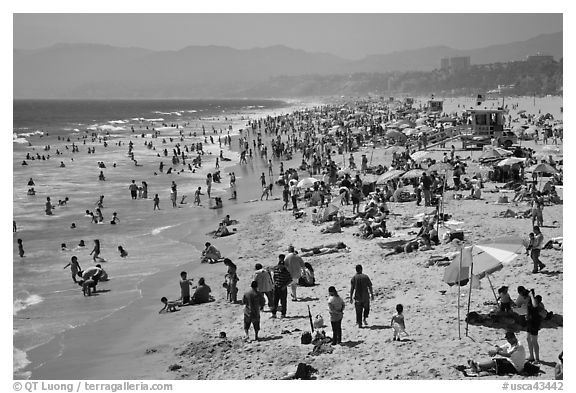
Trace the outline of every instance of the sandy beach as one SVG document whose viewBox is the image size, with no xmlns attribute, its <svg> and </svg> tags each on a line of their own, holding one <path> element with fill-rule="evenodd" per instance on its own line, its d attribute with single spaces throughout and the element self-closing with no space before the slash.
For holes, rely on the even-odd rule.
<svg viewBox="0 0 576 393">
<path fill-rule="evenodd" d="M 456 242 L 442 242 L 431 250 L 385 256 L 382 242 L 412 238 L 418 215 L 435 209 L 417 205 L 413 202 L 387 202 L 391 213 L 386 222 L 393 238 L 368 240 L 357 236 L 358 226 L 344 227 L 341 233 L 325 234 L 319 231 L 329 224 L 312 224 L 312 207 L 304 207 L 305 215 L 297 220 L 291 212 L 282 209 L 281 188 L 275 185 L 271 199 L 260 202 L 259 174 L 267 170 L 266 161 L 258 157 L 246 165 L 238 165 L 237 136 L 233 135 L 232 150 L 224 150 L 231 166 L 221 168 L 223 183 L 213 186 L 213 195 L 223 197 L 224 209 L 210 209 L 214 202 L 203 195 L 201 207 L 192 206 L 194 188 L 203 186 L 208 167 L 212 171 L 219 146 L 213 145 L 202 169 L 193 174 L 153 176 L 160 159 L 142 144 L 146 138 L 119 137 L 113 141 L 134 140 L 138 168 L 126 156 L 127 145 L 105 151 L 96 143 L 96 156 L 80 154 L 64 168 L 70 175 L 65 177 L 56 165 L 61 159 L 54 156 L 40 179 L 31 167 L 14 178 L 14 198 L 19 204 L 13 215 L 23 228 L 13 238 L 23 237 L 29 261 L 57 258 L 63 267 L 72 255 L 78 255 L 83 266 L 89 266 L 93 239 L 99 238 L 105 246 L 103 253 L 111 280 L 98 285 L 105 291 L 86 299 L 79 288 L 72 286 L 68 270 L 53 279 L 50 272 L 19 266 L 31 281 L 45 277 L 65 283 L 64 291 L 43 298 L 58 297 L 62 307 L 79 307 L 77 325 L 26 351 L 29 364 L 14 376 L 41 379 L 280 379 L 303 362 L 317 368 L 316 379 L 468 379 L 454 366 L 465 365 L 468 359 L 484 358 L 492 343 L 502 343 L 505 329 L 488 324 L 470 324 L 465 334 L 469 286 L 460 287 L 460 338 L 457 318 L 458 289 L 443 282 L 445 265 L 429 264 L 431 258 L 459 252 L 462 245 Z M 239 298 L 248 289 L 256 262 L 272 267 L 291 244 L 298 250 L 341 241 L 348 247 L 335 253 L 303 257 L 315 268 L 316 286 L 298 288 L 299 301 L 289 301 L 286 319 L 269 319 L 270 312 L 261 313 L 261 341 L 243 341 L 243 305 L 227 303 L 223 284 L 226 267 L 222 264 L 200 264 L 200 251 L 209 240 L 238 266 Z M 450 229 L 463 230 L 465 246 L 487 239 L 508 236 L 526 237 L 531 231 L 531 219 L 503 218 L 497 215 L 509 208 L 517 211 L 530 209 L 529 202 L 496 203 L 502 195 L 515 195 L 496 189 L 496 183 L 486 181 L 481 200 L 454 199 L 455 191 L 449 190 L 444 194 L 445 210 L 456 224 L 440 230 L 439 236 Z M 507 285 L 514 300 L 517 286 L 536 289 L 550 312 L 563 316 L 563 259 L 561 250 L 542 250 L 541 258 L 548 268 L 541 274 L 531 274 L 531 257 L 523 254 L 490 276 L 494 288 Z M 321 315 L 328 326 L 320 329 L 331 335 L 327 302 L 329 286 L 335 286 L 345 302 L 342 345 L 333 346 L 330 354 L 311 355 L 313 346 L 300 344 L 301 332 L 310 330 L 308 306 L 313 316 Z M 184 269 L 195 283 L 203 276 L 212 290 L 213 302 L 180 308 L 178 312 L 159 314 L 161 296 L 176 299 L 179 295 L 179 273 Z M 349 303 L 350 282 L 356 264 L 361 264 L 375 287 L 368 326 L 361 329 L 355 325 L 354 305 Z M 563 326 L 558 324 L 539 330 L 541 379 L 553 379 L 558 354 L 563 351 Z M 121 222 L 115 227 L 92 224 L 81 213 L 101 195 L 105 194 L 106 218 L 118 210 Z M 563 204 L 545 206 L 543 234 L 546 240 L 563 236 Z M 470 310 L 486 315 L 494 306 L 494 297 L 487 279 L 482 280 L 480 289 L 472 289 Z M 161 193 L 161 212 L 153 212 L 151 199 L 131 201 L 127 185 L 134 179 L 150 183 L 149 197 Z M 393 156 L 388 149 L 362 146 L 354 154 L 357 163 L 365 153 L 374 165 L 390 165 Z M 398 303 L 403 304 L 408 337 L 399 342 L 392 341 L 391 318 Z M 207 235 L 226 214 L 239 221 L 232 236 L 214 239 Z M 69 206 L 55 209 L 54 217 L 39 217 L 48 191 L 57 200 L 65 195 L 72 197 Z M 31 306 L 19 312 L 15 318 L 27 318 L 32 329 L 52 329 L 43 322 L 42 308 Z M 488 174 L 478 161 L 482 151 L 457 151 L 471 174 Z M 234 132 L 245 126 L 246 118 L 260 118 L 275 111 L 261 111 L 235 116 L 233 122 L 215 122 L 217 129 L 232 123 Z M 177 181 L 179 195 L 188 195 L 187 204 L 172 210 L 168 196 L 171 181 Z M 38 192 L 35 202 L 25 199 L 25 179 L 34 175 Z M 234 170 L 238 180 L 238 201 L 230 201 L 227 174 Z M 86 249 L 60 252 L 60 242 L 75 246 L 80 238 L 87 242 Z M 98 183 L 97 160 L 105 160 L 108 180 Z M 440 161 L 450 144 L 445 148 L 432 147 L 430 157 Z M 284 164 L 285 168 L 296 168 L 302 159 L 300 152 Z M 287 113 L 316 103 L 297 103 L 276 112 Z M 122 243 L 130 254 L 127 259 L 120 258 L 114 248 Z M 521 144 L 543 153 L 543 144 L 524 140 Z M 47 231 L 35 223 L 48 219 L 55 231 Z M 542 99 L 536 107 L 546 114 L 550 100 Z M 352 204 L 340 207 L 341 214 L 352 216 Z M 14 150 L 14 166 L 20 163 L 23 150 Z M 174 128 L 162 130 L 163 137 L 179 135 Z M 460 110 L 454 99 L 445 112 Z M 522 108 L 533 100 L 529 97 L 517 100 Z M 518 338 L 526 346 L 526 331 L 519 331 Z M 72 233 L 68 227 L 73 220 L 79 227 Z M 341 163 L 344 157 L 337 155 L 334 160 Z M 19 259 L 16 245 L 13 259 Z M 558 107 L 556 97 L 550 107 Z M 280 160 L 274 159 L 275 172 Z M 25 346 L 15 340 L 15 347 Z"/>
</svg>

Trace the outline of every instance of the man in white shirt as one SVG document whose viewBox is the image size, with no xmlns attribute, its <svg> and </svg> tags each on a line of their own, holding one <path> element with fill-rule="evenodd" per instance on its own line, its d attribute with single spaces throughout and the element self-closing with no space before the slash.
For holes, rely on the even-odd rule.
<svg viewBox="0 0 576 393">
<path fill-rule="evenodd" d="M 526 362 L 526 355 L 524 347 L 519 342 L 513 332 L 509 331 L 505 334 L 505 336 L 507 343 L 501 346 L 496 346 L 495 349 L 489 351 L 488 354 L 492 356 L 500 355 L 502 357 L 494 357 L 489 361 L 482 363 L 474 362 L 473 360 L 469 360 L 469 364 L 473 371 L 477 373 L 481 371 L 488 371 L 495 370 L 496 374 L 500 375 L 521 373 Z"/>
</svg>

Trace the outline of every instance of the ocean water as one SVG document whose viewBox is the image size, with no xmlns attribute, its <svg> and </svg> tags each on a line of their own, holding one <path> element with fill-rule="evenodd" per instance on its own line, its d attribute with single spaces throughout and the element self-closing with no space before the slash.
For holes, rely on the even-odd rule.
<svg viewBox="0 0 576 393">
<path fill-rule="evenodd" d="M 256 118 L 286 107 L 286 102 L 270 100 L 15 100 L 14 104 L 13 183 L 13 215 L 19 229 L 13 236 L 13 308 L 14 378 L 25 378 L 30 376 L 30 360 L 27 353 L 63 332 L 106 317 L 128 305 L 140 296 L 139 284 L 158 273 L 188 261 L 196 263 L 197 246 L 193 238 L 213 224 L 215 211 L 203 207 L 193 211 L 193 216 L 185 221 L 180 218 L 179 209 L 170 209 L 168 196 L 171 181 L 177 181 L 179 195 L 187 195 L 191 205 L 195 187 L 203 184 L 208 168 L 212 169 L 216 156 L 222 148 L 233 161 L 221 163 L 223 175 L 227 165 L 238 163 L 238 154 L 218 145 L 217 136 L 233 135 L 244 127 L 249 117 Z M 171 151 L 182 129 L 186 138 L 183 144 L 202 142 L 207 153 L 203 158 L 203 168 L 194 173 L 154 175 L 158 170 L 159 153 L 165 148 Z M 111 277 L 111 281 L 98 285 L 106 291 L 90 298 L 82 296 L 80 287 L 73 283 L 69 270 L 62 269 L 75 254 L 84 269 L 94 264 L 90 256 L 94 239 L 101 239 L 103 266 Z M 127 187 L 131 179 L 144 180 L 149 184 L 149 200 L 131 201 Z M 99 195 L 105 195 L 103 214 L 106 218 L 103 225 L 92 224 L 84 214 L 87 209 L 93 211 Z M 53 216 L 46 216 L 43 209 L 48 195 L 55 206 L 67 196 L 71 199 L 65 206 L 56 206 Z M 152 198 L 156 192 L 160 195 L 163 212 L 152 217 Z M 127 155 L 127 140 L 133 140 L 135 156 L 141 166 L 135 167 Z M 213 184 L 213 195 L 224 194 L 229 181 L 224 177 L 221 184 Z M 105 162 L 106 182 L 99 182 L 97 161 Z M 27 160 L 28 166 L 21 165 L 27 154 L 52 157 L 45 160 Z M 120 225 L 112 226 L 109 222 L 113 210 L 119 213 Z M 34 179 L 36 196 L 27 195 L 29 177 Z M 116 249 L 121 244 L 129 253 L 129 258 L 121 259 Z M 18 255 L 17 239 L 23 239 L 25 258 Z M 101 139 L 91 137 L 93 133 L 98 136 L 109 138 L 108 147 L 104 148 Z M 202 126 L 206 129 L 206 137 L 213 136 L 216 143 L 205 143 Z M 79 154 L 66 149 L 73 142 L 80 147 Z M 144 148 L 144 141 L 152 141 L 156 150 Z M 161 131 L 161 138 L 151 139 L 153 129 Z M 95 147 L 96 154 L 86 154 L 87 147 Z M 164 159 L 167 168 L 171 166 L 170 155 Z M 80 239 L 85 241 L 87 247 L 77 247 Z M 65 168 L 60 168 L 60 161 L 65 162 Z M 116 145 L 119 140 L 126 141 L 120 146 Z M 77 229 L 69 228 L 73 221 Z M 56 149 L 63 153 L 57 157 Z M 189 136 L 196 131 L 197 137 Z"/>
</svg>

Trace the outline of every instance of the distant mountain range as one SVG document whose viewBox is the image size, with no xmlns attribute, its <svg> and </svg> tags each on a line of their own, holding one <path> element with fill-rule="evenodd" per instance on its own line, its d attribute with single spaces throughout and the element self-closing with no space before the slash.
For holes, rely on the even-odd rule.
<svg viewBox="0 0 576 393">
<path fill-rule="evenodd" d="M 428 71 L 438 68 L 442 57 L 470 56 L 472 64 L 481 64 L 516 61 L 538 53 L 552 55 L 557 60 L 563 57 L 562 46 L 563 42 L 562 32 L 542 35 L 524 41 L 467 50 L 459 50 L 441 46 L 369 56 L 359 60 L 348 60 L 331 54 L 311 53 L 280 45 L 271 47 L 242 50 L 219 46 L 190 46 L 177 51 L 156 51 L 138 48 L 124 48 L 94 44 L 60 44 L 36 50 L 14 50 L 14 98 L 198 98 L 235 97 L 257 91 L 252 88 L 274 78 L 304 75 L 326 76 L 359 73 L 379 73 L 391 71 Z M 316 95 L 314 86 L 302 87 L 312 95 Z M 283 91 L 278 91 L 276 97 L 288 97 Z"/>
</svg>

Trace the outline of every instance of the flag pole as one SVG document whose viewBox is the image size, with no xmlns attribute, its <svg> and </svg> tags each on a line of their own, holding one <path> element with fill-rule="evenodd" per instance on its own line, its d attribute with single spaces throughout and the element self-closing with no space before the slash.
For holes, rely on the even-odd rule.
<svg viewBox="0 0 576 393">
<path fill-rule="evenodd" d="M 472 287 L 473 267 L 473 256 L 471 259 L 470 273 L 469 278 L 470 283 L 469 290 L 468 303 L 466 323 L 466 335 L 468 338 L 468 334 L 469 320 L 468 316 L 470 312 L 471 295 L 472 291 Z"/>
<path fill-rule="evenodd" d="M 458 312 L 458 329 L 459 339 L 461 339 L 461 335 L 460 316 L 460 281 L 461 281 L 460 277 L 462 261 L 462 246 L 461 248 L 458 275 L 458 284 L 457 282 L 458 288 L 458 297 L 457 302 L 458 308 L 457 306 Z"/>
</svg>

